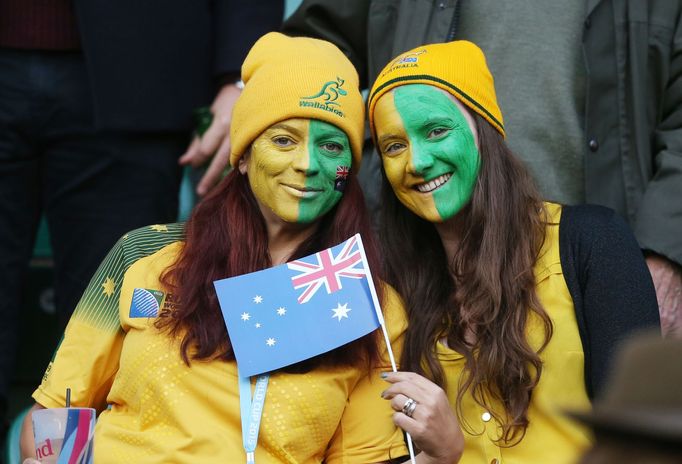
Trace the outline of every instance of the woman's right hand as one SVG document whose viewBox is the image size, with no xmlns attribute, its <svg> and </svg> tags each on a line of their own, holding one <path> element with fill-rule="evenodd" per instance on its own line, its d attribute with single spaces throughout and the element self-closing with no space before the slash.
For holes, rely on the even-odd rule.
<svg viewBox="0 0 682 464">
<path fill-rule="evenodd" d="M 464 449 L 464 437 L 457 418 L 449 403 L 446 395 L 442 388 L 420 375 L 410 372 L 387 372 L 382 377 L 392 385 L 381 394 L 383 398 L 391 401 L 392 408 L 396 411 L 393 416 L 394 423 L 406 432 L 410 434 L 414 442 L 421 451 L 418 457 L 420 463 L 454 464 L 458 462 Z M 417 402 L 410 417 L 402 411 L 409 399 Z M 410 414 L 409 409 L 405 411 Z"/>
</svg>

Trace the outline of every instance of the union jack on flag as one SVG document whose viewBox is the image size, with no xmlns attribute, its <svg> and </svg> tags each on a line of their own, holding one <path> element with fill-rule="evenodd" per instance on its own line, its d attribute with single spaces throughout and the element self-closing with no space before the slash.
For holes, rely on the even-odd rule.
<svg viewBox="0 0 682 464">
<path fill-rule="evenodd" d="M 287 263 L 287 268 L 301 273 L 291 278 L 295 289 L 305 288 L 299 296 L 297 301 L 301 304 L 308 302 L 323 285 L 328 295 L 342 289 L 341 277 L 360 279 L 366 275 L 361 253 L 357 245 L 357 235 L 344 242 L 338 254 L 334 255 L 333 250 L 329 248 L 310 256 L 315 258 L 313 262 L 301 260 L 297 260 Z"/>
</svg>

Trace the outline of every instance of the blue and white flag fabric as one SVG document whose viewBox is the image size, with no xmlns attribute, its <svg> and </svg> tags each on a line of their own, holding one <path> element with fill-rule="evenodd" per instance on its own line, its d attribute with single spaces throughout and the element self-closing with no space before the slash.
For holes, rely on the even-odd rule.
<svg viewBox="0 0 682 464">
<path fill-rule="evenodd" d="M 357 234 L 341 244 L 306 257 L 260 271 L 214 282 L 221 309 L 235 354 L 240 376 L 247 377 L 278 369 L 324 353 L 364 336 L 380 326 L 379 316 L 373 302 L 374 289 L 369 289 L 372 281 L 360 236 Z"/>
</svg>

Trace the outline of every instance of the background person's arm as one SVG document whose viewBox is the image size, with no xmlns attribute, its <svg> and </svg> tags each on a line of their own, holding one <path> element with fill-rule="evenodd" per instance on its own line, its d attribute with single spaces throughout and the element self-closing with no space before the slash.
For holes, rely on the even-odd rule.
<svg viewBox="0 0 682 464">
<path fill-rule="evenodd" d="M 358 71 L 361 89 L 368 85 L 367 68 L 367 28 L 370 0 L 354 0 L 339 2 L 335 0 L 304 0 L 301 4 L 284 23 L 281 32 L 290 36 L 303 36 L 327 40 L 335 45 L 344 52 Z"/>
<path fill-rule="evenodd" d="M 660 119 L 653 131 L 651 139 L 653 155 L 651 162 L 653 176 L 647 183 L 635 217 L 633 229 L 642 249 L 647 250 L 647 262 L 656 290 L 661 319 L 663 334 L 682 334 L 682 116 L 682 16 L 678 11 L 677 20 L 668 51 L 667 45 L 662 45 L 661 53 L 665 52 L 669 58 L 669 63 L 661 64 L 659 71 L 666 72 L 661 77 L 667 80 L 662 93 L 657 111 L 660 111 Z M 650 49 L 651 56 L 655 56 L 655 51 Z M 662 60 L 666 58 L 656 56 Z"/>
<path fill-rule="evenodd" d="M 253 44 L 265 33 L 278 30 L 281 25 L 284 13 L 284 0 L 263 0 L 256 2 L 244 2 L 233 0 L 216 0 L 214 4 L 213 16 L 214 74 L 217 80 L 225 76 L 234 76 L 234 82 L 223 82 L 211 106 L 213 117 L 211 124 L 202 137 L 195 136 L 185 152 L 179 160 L 180 164 L 198 167 L 210 162 L 197 187 L 197 193 L 203 196 L 221 180 L 223 171 L 228 167 L 230 148 L 230 131 L 232 108 L 241 91 L 235 83 L 239 78 L 242 63 Z"/>
</svg>

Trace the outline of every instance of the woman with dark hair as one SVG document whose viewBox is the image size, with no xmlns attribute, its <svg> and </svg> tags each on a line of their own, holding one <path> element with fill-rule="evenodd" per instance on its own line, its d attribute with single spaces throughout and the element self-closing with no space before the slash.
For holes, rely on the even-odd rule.
<svg viewBox="0 0 682 464">
<path fill-rule="evenodd" d="M 418 445 L 434 446 L 430 438 L 446 426 L 439 419 L 446 397 L 458 420 L 448 422 L 456 438 L 439 444 L 445 449 L 464 449 L 459 463 L 572 463 L 590 443 L 589 433 L 560 414 L 562 408 L 588 407 L 593 396 L 599 392 L 615 344 L 637 329 L 659 324 L 655 292 L 639 247 L 624 222 L 607 208 L 587 206 L 572 207 L 542 202 L 526 170 L 506 146 L 502 116 L 496 101 L 493 81 L 480 48 L 469 42 L 460 41 L 424 46 L 402 54 L 384 68 L 371 91 L 368 104 L 371 131 L 383 163 L 384 182 L 382 239 L 387 267 L 387 279 L 404 298 L 409 320 L 401 362 L 403 372 L 384 375 L 391 386 L 383 393 L 396 411 L 394 422 L 412 435 Z"/>
<path fill-rule="evenodd" d="M 100 267 L 79 304 L 39 388 L 35 392 L 36 408 L 65 406 L 66 387 L 71 389 L 71 406 L 91 407 L 101 411 L 94 434 L 94 462 L 168 463 L 245 462 L 238 379 L 234 353 L 217 300 L 213 281 L 260 270 L 333 246 L 359 232 L 363 235 L 370 268 L 378 270 L 377 253 L 355 172 L 359 164 L 364 127 L 363 108 L 356 71 L 340 51 L 327 42 L 272 33 L 261 38 L 251 50 L 241 70 L 245 86 L 233 112 L 231 164 L 235 167 L 219 187 L 197 206 L 187 224 L 157 225 L 131 232 L 121 239 Z M 379 397 L 383 387 L 377 369 L 384 367 L 380 337 L 370 334 L 338 349 L 270 374 L 262 411 L 260 435 L 254 457 L 257 463 L 383 462 L 406 454 L 401 432 L 391 421 L 392 409 Z M 398 298 L 378 288 L 389 325 L 397 336 L 403 329 L 402 317 L 392 317 Z M 23 431 L 23 454 L 34 455 L 29 414 Z M 138 304 L 137 295 L 148 295 L 147 306 Z"/>
</svg>

